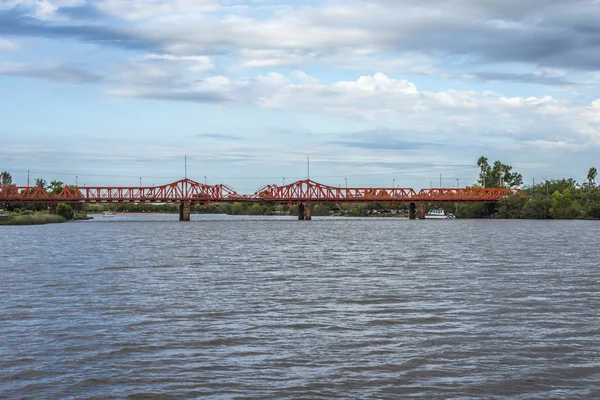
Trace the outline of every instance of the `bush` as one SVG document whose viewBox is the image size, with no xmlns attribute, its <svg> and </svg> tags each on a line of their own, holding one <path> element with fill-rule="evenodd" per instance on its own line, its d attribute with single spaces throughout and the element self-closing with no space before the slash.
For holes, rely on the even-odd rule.
<svg viewBox="0 0 600 400">
<path fill-rule="evenodd" d="M 11 218 L 7 221 L 0 222 L 0 225 L 35 225 L 53 223 L 58 223 L 65 222 L 65 219 L 61 216 L 57 215 L 41 214 L 30 214 L 28 215 L 24 215 L 16 216 Z"/>
<path fill-rule="evenodd" d="M 71 206 L 62 203 L 57 205 L 56 214 L 62 217 L 66 220 L 72 220 L 74 216 L 74 212 Z"/>
</svg>

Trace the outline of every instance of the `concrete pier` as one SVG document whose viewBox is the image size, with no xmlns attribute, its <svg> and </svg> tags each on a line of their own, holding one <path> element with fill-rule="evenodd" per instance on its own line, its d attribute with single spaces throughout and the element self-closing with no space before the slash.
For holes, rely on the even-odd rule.
<svg viewBox="0 0 600 400">
<path fill-rule="evenodd" d="M 421 219 L 425 219 L 425 212 L 426 214 L 425 207 L 425 203 L 420 203 L 419 205 L 418 218 Z"/>
<path fill-rule="evenodd" d="M 179 222 L 180 221 L 190 221 L 190 206 L 191 206 L 189 202 L 185 202 L 180 204 Z"/>
<path fill-rule="evenodd" d="M 57 204 L 55 203 L 53 203 L 48 206 L 48 213 L 51 214 L 56 214 L 57 210 Z"/>
<path fill-rule="evenodd" d="M 312 218 L 312 208 L 310 204 L 298 204 L 298 220 L 311 220 Z"/>
<path fill-rule="evenodd" d="M 312 218 L 312 209 L 311 204 L 306 204 L 304 207 L 304 212 L 305 218 L 303 219 L 307 220 L 311 220 Z"/>
<path fill-rule="evenodd" d="M 416 219 L 416 208 L 415 203 L 410 203 L 409 208 L 409 219 L 413 220 Z"/>
</svg>

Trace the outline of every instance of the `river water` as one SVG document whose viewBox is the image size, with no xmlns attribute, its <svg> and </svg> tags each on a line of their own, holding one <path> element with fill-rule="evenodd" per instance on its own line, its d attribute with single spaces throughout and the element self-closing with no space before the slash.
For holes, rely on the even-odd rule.
<svg viewBox="0 0 600 400">
<path fill-rule="evenodd" d="M 178 223 L 176 215 L 124 215 L 64 224 L 0 228 L 0 398 L 139 398 L 292 399 L 305 398 L 408 399 L 497 399 L 600 398 L 600 223 L 589 221 L 497 221 L 471 220 L 413 221 L 397 219 L 316 218 L 309 222 L 280 217 L 192 216 L 192 223 Z"/>
</svg>

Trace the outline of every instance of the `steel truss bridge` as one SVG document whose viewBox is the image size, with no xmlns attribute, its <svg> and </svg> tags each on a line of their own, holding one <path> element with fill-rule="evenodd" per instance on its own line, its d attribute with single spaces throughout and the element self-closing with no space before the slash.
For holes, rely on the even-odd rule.
<svg viewBox="0 0 600 400">
<path fill-rule="evenodd" d="M 251 195 L 238 194 L 232 187 L 223 184 L 213 185 L 203 184 L 187 178 L 166 185 L 147 187 L 81 187 L 67 186 L 58 194 L 48 193 L 39 187 L 25 186 L 0 186 L 0 203 L 11 204 L 22 204 L 45 203 L 52 205 L 63 203 L 71 204 L 90 203 L 177 203 L 182 205 L 180 219 L 189 221 L 189 204 L 204 204 L 216 202 L 265 202 L 283 204 L 297 204 L 308 208 L 308 219 L 310 219 L 310 204 L 321 203 L 357 202 L 362 203 L 387 202 L 401 202 L 415 204 L 454 202 L 483 203 L 493 203 L 519 192 L 519 189 L 494 188 L 435 188 L 416 190 L 408 188 L 344 188 L 325 185 L 308 179 L 281 186 L 275 184 L 263 186 Z M 187 217 L 183 215 L 187 206 Z"/>
</svg>

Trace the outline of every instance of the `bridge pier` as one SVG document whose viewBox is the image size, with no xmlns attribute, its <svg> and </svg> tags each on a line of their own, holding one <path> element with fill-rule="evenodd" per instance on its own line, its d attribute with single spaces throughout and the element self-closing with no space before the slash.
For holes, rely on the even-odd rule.
<svg viewBox="0 0 600 400">
<path fill-rule="evenodd" d="M 413 220 L 416 219 L 416 208 L 415 203 L 410 203 L 409 208 L 409 219 Z"/>
<path fill-rule="evenodd" d="M 305 208 L 303 204 L 298 204 L 298 220 L 304 220 L 305 218 Z"/>
<path fill-rule="evenodd" d="M 298 204 L 298 220 L 311 220 L 312 218 L 312 208 L 310 204 Z"/>
<path fill-rule="evenodd" d="M 191 206 L 189 202 L 185 202 L 180 204 L 179 222 L 180 221 L 190 221 L 190 206 Z"/>
<path fill-rule="evenodd" d="M 421 219 L 425 219 L 425 203 L 421 202 L 419 205 L 418 218 Z"/>
<path fill-rule="evenodd" d="M 48 210 L 49 214 L 53 214 L 52 215 L 56 214 L 57 210 L 57 204 L 55 203 L 51 203 L 50 205 L 49 203 Z"/>
</svg>

